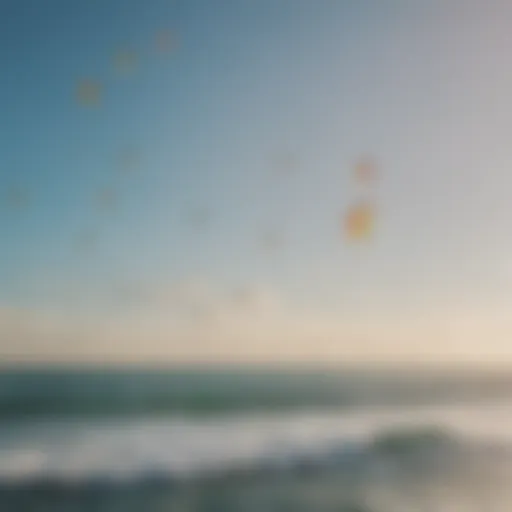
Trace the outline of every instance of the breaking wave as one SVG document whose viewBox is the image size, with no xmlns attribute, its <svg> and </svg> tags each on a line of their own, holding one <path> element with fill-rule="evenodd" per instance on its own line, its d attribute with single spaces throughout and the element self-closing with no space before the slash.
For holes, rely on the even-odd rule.
<svg viewBox="0 0 512 512">
<path fill-rule="evenodd" d="M 471 510 L 509 510 L 512 499 L 508 490 L 512 475 L 512 444 L 508 435 L 498 436 L 496 426 L 500 425 L 504 435 L 507 423 L 497 423 L 497 417 L 504 419 L 503 406 L 481 410 L 451 409 L 395 411 L 350 415 L 336 411 L 273 415 L 243 415 L 212 419 L 170 418 L 88 422 L 69 421 L 17 424 L 15 428 L 0 426 L 0 505 L 7 510 L 39 510 L 40 503 L 57 512 L 72 510 L 89 511 L 93 499 L 97 510 L 145 510 L 234 511 L 265 510 L 396 512 L 411 510 L 421 502 L 425 510 L 444 512 Z"/>
</svg>

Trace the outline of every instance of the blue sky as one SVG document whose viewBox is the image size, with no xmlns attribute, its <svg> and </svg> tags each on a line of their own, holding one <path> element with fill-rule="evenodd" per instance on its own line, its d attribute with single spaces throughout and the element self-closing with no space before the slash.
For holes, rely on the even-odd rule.
<svg viewBox="0 0 512 512">
<path fill-rule="evenodd" d="M 309 356 L 330 354 L 333 342 L 357 355 L 360 344 L 368 343 L 360 357 L 370 357 L 376 343 L 385 353 L 414 355 L 426 342 L 424 323 L 454 340 L 453 330 L 478 332 L 467 349 L 477 359 L 490 332 L 495 353 L 502 354 L 510 327 L 505 320 L 512 278 L 511 243 L 506 239 L 512 224 L 508 98 L 512 79 L 506 51 L 510 41 L 508 25 L 512 10 L 498 2 L 437 2 L 309 0 L 153 1 L 118 0 L 82 2 L 21 0 L 4 2 L 1 7 L 0 58 L 3 70 L 0 186 L 6 195 L 14 186 L 27 190 L 28 207 L 16 210 L 3 203 L 0 219 L 0 306 L 4 309 L 5 357 L 35 352 L 51 360 L 62 347 L 38 345 L 39 324 L 28 317 L 12 332 L 12 315 L 52 315 L 51 325 L 66 323 L 66 339 L 84 323 L 95 326 L 92 338 L 103 340 L 106 320 L 121 341 L 134 309 L 115 293 L 120 289 L 145 289 L 134 308 L 147 319 L 138 323 L 145 338 L 161 338 L 151 354 L 186 354 L 184 333 L 162 320 L 180 312 L 171 296 L 225 312 L 224 330 L 234 333 L 228 296 L 239 287 L 249 287 L 257 304 L 263 296 L 286 304 L 287 324 L 310 334 L 301 341 Z M 375 201 L 379 212 L 377 233 L 368 245 L 347 244 L 341 226 L 342 215 L 352 203 L 365 197 Z M 352 165 L 365 153 L 378 159 L 380 181 L 368 191 L 353 182 Z M 76 85 L 88 77 L 102 85 L 101 102 L 96 108 L 76 102 Z M 121 75 L 112 63 L 117 52 L 134 50 L 139 61 L 133 74 Z M 292 174 L 276 174 L 272 161 L 276 152 L 292 153 L 298 164 Z M 135 147 L 141 159 L 135 173 L 121 173 L 118 165 L 124 151 Z M 262 341 L 243 338 L 252 326 L 239 324 L 240 345 L 224 347 L 224 358 L 246 349 Z M 155 39 L 162 29 L 174 33 L 179 44 L 171 53 L 158 52 Z M 116 207 L 111 213 L 99 210 L 94 198 L 105 188 L 115 192 Z M 269 231 L 283 235 L 284 246 L 273 254 L 262 250 L 262 241 Z M 97 244 L 88 254 L 76 251 L 77 239 L 90 231 L 97 234 Z M 207 227 L 199 231 L 187 220 L 196 208 L 211 212 Z M 129 344 L 96 341 L 98 358 L 104 350 L 120 357 Z M 267 340 L 283 333 L 270 322 L 260 335 Z M 265 357 L 288 358 L 288 351 L 270 346 Z M 84 357 L 78 344 L 65 346 L 68 357 Z M 399 347 L 395 342 L 405 322 L 408 328 Z M 328 346 L 314 348 L 318 337 L 329 340 Z M 334 327 L 320 336 L 315 329 L 328 324 Z M 443 359 L 444 340 L 433 349 Z M 455 348 L 466 351 L 463 340 Z"/>
</svg>

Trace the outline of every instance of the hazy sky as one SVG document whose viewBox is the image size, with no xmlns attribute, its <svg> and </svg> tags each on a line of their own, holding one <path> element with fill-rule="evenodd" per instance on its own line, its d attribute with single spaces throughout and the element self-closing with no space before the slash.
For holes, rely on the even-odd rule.
<svg viewBox="0 0 512 512">
<path fill-rule="evenodd" d="M 203 361 L 425 359 L 512 360 L 512 99 L 512 7 L 507 1 L 315 0 L 4 0 L 0 6 L 0 116 L 0 359 Z M 347 244 L 341 219 L 349 206 L 361 199 L 376 201 L 378 228 L 368 244 Z M 379 182 L 367 190 L 353 180 L 353 164 L 366 153 L 378 162 Z M 100 85 L 98 106 L 77 102 L 77 87 L 86 79 Z M 131 73 L 118 69 L 115 57 L 130 51 L 136 58 Z M 161 31 L 169 31 L 174 42 L 167 52 L 157 46 Z M 276 168 L 276 160 L 290 158 L 294 164 L 288 172 Z M 121 165 L 131 152 L 137 157 L 129 170 Z M 276 248 L 265 247 L 269 236 L 282 239 Z"/>
</svg>

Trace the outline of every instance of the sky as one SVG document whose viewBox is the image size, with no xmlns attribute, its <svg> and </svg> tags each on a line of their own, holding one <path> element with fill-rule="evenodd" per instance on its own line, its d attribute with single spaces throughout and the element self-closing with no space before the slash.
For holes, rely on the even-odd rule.
<svg viewBox="0 0 512 512">
<path fill-rule="evenodd" d="M 458 361 L 499 363 L 512 361 L 512 184 L 511 113 L 512 67 L 508 53 L 512 40 L 512 7 L 503 1 L 309 0 L 44 0 L 4 0 L 0 6 L 0 65 L 2 69 L 0 153 L 0 362 L 133 362 Z M 362 200 L 375 206 L 375 229 L 368 241 L 348 238 L 344 228 L 344 215 Z M 377 180 L 366 184 L 353 179 L 355 164 L 367 155 L 376 161 Z M 80 101 L 79 89 L 94 84 L 97 103 Z M 165 33 L 169 45 L 158 45 Z"/>
</svg>

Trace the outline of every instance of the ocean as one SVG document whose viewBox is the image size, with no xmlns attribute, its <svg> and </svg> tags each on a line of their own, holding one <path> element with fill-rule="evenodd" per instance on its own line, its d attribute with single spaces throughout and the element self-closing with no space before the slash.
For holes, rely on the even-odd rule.
<svg viewBox="0 0 512 512">
<path fill-rule="evenodd" d="M 289 511 L 390 512 L 510 511 L 512 466 L 512 373 L 456 369 L 380 368 L 183 368 L 179 369 L 33 368 L 5 368 L 0 371 L 0 511 L 106 511 Z"/>
</svg>

